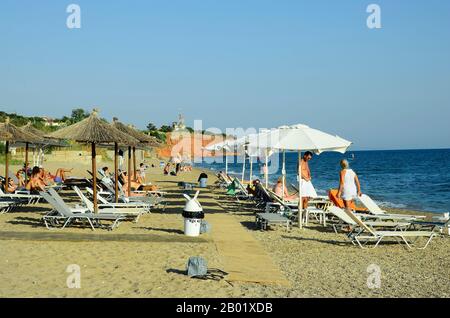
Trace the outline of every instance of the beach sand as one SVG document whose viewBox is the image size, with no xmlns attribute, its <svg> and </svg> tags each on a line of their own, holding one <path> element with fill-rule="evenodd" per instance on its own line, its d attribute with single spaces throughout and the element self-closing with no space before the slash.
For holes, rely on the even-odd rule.
<svg viewBox="0 0 450 318">
<path fill-rule="evenodd" d="M 254 210 L 249 203 L 237 203 L 234 199 L 226 197 L 221 190 L 203 191 L 200 200 L 206 211 L 213 211 L 205 219 L 214 222 L 211 234 L 204 234 L 197 238 L 189 238 L 183 235 L 183 219 L 181 215 L 184 201 L 177 183 L 181 181 L 195 181 L 200 171 L 182 173 L 176 177 L 162 175 L 162 169 L 158 167 L 159 160 L 147 160 L 158 168 L 150 168 L 146 178 L 169 192 L 167 196 L 169 203 L 165 211 L 155 210 L 141 217 L 138 223 L 124 222 L 114 231 L 68 228 L 63 231 L 49 231 L 42 224 L 41 217 L 50 207 L 45 204 L 23 208 L 0 216 L 0 297 L 450 297 L 450 237 L 439 237 L 434 239 L 426 250 L 407 250 L 403 245 L 385 243 L 374 249 L 363 250 L 352 245 L 343 234 L 335 234 L 331 229 L 313 225 L 303 230 L 296 228 L 288 231 L 281 227 L 262 232 L 256 229 L 254 223 Z M 208 280 L 188 278 L 184 273 L 189 256 L 203 256 L 207 261 L 209 267 L 226 271 L 230 266 L 230 252 L 226 250 L 228 241 L 238 245 L 239 238 L 228 236 L 217 228 L 221 226 L 220 220 L 226 220 L 236 233 L 243 233 L 249 246 L 254 246 L 260 256 L 267 257 L 274 274 L 278 269 L 280 277 L 285 277 L 288 284 L 264 284 L 226 279 L 236 274 L 230 273 L 222 279 Z M 61 163 L 47 161 L 46 166 L 53 172 L 61 165 L 74 167 L 73 175 L 85 176 L 91 162 Z M 65 271 L 73 263 L 81 268 L 81 289 L 68 289 L 66 281 L 70 274 Z M 369 288 L 367 282 L 370 274 L 367 270 L 377 265 L 381 272 L 381 288 Z M 251 259 L 246 259 L 246 270 L 264 271 L 264 264 L 252 264 Z M 76 204 L 75 196 L 65 193 L 66 198 Z M 111 162 L 97 164 L 111 166 Z M 215 181 L 211 173 L 209 183 Z"/>
</svg>

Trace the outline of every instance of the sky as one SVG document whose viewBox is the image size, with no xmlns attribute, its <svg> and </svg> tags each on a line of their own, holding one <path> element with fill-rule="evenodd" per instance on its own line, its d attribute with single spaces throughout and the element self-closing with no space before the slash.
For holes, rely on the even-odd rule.
<svg viewBox="0 0 450 318">
<path fill-rule="evenodd" d="M 203 120 L 203 128 L 267 128 L 300 123 L 346 138 L 354 143 L 354 149 L 450 148 L 450 1 L 428 0 L 309 0 L 127 0 L 104 1 L 100 0 L 1 0 L 0 8 L 0 110 L 30 115 L 60 117 L 79 107 L 89 110 L 98 107 L 106 119 L 116 116 L 122 121 L 143 128 L 150 122 L 159 126 L 175 120 L 181 111 L 191 127 L 194 120 Z M 368 29 L 366 7 L 374 2 L 381 8 L 381 29 Z M 81 29 L 67 29 L 67 6 L 74 3 L 81 7 Z"/>
</svg>

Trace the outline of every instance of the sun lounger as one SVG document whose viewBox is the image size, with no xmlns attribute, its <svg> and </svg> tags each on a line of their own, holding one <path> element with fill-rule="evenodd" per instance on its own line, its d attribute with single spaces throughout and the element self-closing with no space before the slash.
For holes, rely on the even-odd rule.
<svg viewBox="0 0 450 318">
<path fill-rule="evenodd" d="M 354 231 L 359 227 L 358 223 L 353 220 L 346 212 L 346 211 L 338 207 L 334 206 L 329 206 L 328 211 L 333 216 L 339 220 L 335 221 L 332 217 L 329 222 L 333 228 L 333 229 L 337 234 L 339 229 L 346 227 L 352 227 Z M 403 229 L 404 230 L 410 227 L 411 223 L 407 222 L 382 221 L 366 221 L 365 224 L 372 228 L 388 228 L 391 230 L 399 230 Z"/>
<path fill-rule="evenodd" d="M 268 226 L 272 225 L 273 224 L 286 226 L 286 229 L 289 230 L 291 224 L 291 220 L 288 218 L 279 214 L 275 213 L 257 213 L 255 222 L 257 226 L 258 227 L 263 230 L 266 230 Z"/>
<path fill-rule="evenodd" d="M 431 241 L 437 234 L 432 231 L 410 231 L 406 230 L 388 231 L 380 231 L 370 227 L 363 221 L 357 217 L 354 213 L 349 211 L 348 214 L 357 224 L 361 229 L 361 231 L 352 233 L 348 236 L 352 241 L 353 244 L 357 245 L 363 249 L 367 243 L 371 242 L 375 242 L 374 248 L 376 248 L 383 239 L 388 238 L 394 238 L 399 244 L 402 240 L 410 250 L 413 246 L 413 245 L 418 238 L 422 237 L 428 239 L 425 245 L 418 249 L 424 249 L 428 246 Z M 414 239 L 411 243 L 408 239 Z"/>
<path fill-rule="evenodd" d="M 424 216 L 416 215 L 412 215 L 396 214 L 388 213 L 384 210 L 383 210 L 367 195 L 366 194 L 362 194 L 359 198 L 360 201 L 369 212 L 374 215 L 384 217 L 382 218 L 387 218 L 391 217 L 395 219 L 405 219 L 412 220 L 423 219 L 426 217 Z"/>
<path fill-rule="evenodd" d="M 49 193 L 41 192 L 40 195 L 52 206 L 54 210 L 42 217 L 47 229 L 58 228 L 63 229 L 72 224 L 77 223 L 81 223 L 82 225 L 89 224 L 92 230 L 96 228 L 105 228 L 112 230 L 118 226 L 120 221 L 126 220 L 126 216 L 117 214 L 104 214 L 82 213 L 73 213 L 70 209 L 64 202 L 59 202 L 52 197 Z M 112 224 L 108 226 L 103 225 L 102 221 L 108 221 Z"/>
<path fill-rule="evenodd" d="M 136 206 L 116 205 L 110 203 L 108 204 L 98 204 L 98 213 L 105 214 L 121 214 L 128 217 L 128 218 L 133 220 L 137 223 L 141 215 L 147 212 L 142 206 L 140 207 Z M 82 193 L 80 189 L 77 188 L 76 190 L 74 189 L 80 198 L 83 203 L 89 211 L 89 212 L 94 213 L 94 203 L 90 200 Z"/>
<path fill-rule="evenodd" d="M 156 195 L 151 195 L 133 196 L 127 197 L 124 192 L 119 182 L 119 200 L 125 203 L 145 203 L 149 204 L 153 208 L 159 208 L 163 211 L 165 210 L 167 203 L 164 198 L 163 194 L 166 192 L 161 192 L 162 196 Z M 106 187 L 109 192 L 109 198 L 113 199 L 114 197 L 115 190 L 113 185 L 106 183 L 101 183 Z"/>
<path fill-rule="evenodd" d="M 8 212 L 11 211 L 12 208 L 16 206 L 16 202 L 12 201 L 0 201 L 0 214 L 3 214 Z"/>
<path fill-rule="evenodd" d="M 39 195 L 29 194 L 28 192 L 10 193 L 5 193 L 0 187 L 0 199 L 13 200 L 19 200 L 25 202 L 25 204 L 31 205 L 36 204 L 39 202 L 42 197 Z"/>
<path fill-rule="evenodd" d="M 142 209 L 147 212 L 150 212 L 152 206 L 150 203 L 146 202 L 141 202 L 135 201 L 137 202 L 120 203 L 110 202 L 108 201 L 98 193 L 97 194 L 97 198 L 101 205 L 106 206 L 120 208 L 138 208 Z M 86 190 L 93 198 L 93 190 L 90 188 L 86 188 Z M 77 190 L 81 191 L 80 189 Z"/>
<path fill-rule="evenodd" d="M 326 209 L 332 203 L 319 198 L 318 200 L 310 200 L 308 207 L 304 208 L 304 215 L 303 213 L 304 220 L 304 224 L 307 225 L 310 218 L 312 216 L 321 224 L 326 225 L 326 217 L 328 213 Z M 267 206 L 270 211 L 271 207 L 277 206 L 289 217 L 298 219 L 298 201 L 289 201 L 283 200 L 276 194 L 272 190 L 265 189 L 273 201 L 272 203 L 268 203 Z M 316 205 L 321 204 L 321 208 L 317 208 Z"/>
</svg>

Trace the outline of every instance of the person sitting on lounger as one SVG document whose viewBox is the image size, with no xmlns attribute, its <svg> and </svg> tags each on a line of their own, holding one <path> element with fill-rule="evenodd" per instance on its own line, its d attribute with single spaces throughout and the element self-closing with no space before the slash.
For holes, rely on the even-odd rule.
<svg viewBox="0 0 450 318">
<path fill-rule="evenodd" d="M 7 187 L 5 184 L 5 180 L 3 180 L 2 185 L 4 190 L 9 193 L 13 193 L 17 190 L 18 186 L 18 185 L 15 184 L 13 179 L 12 178 L 8 178 L 8 182 L 9 180 Z"/>
<path fill-rule="evenodd" d="M 342 169 L 340 173 L 340 181 L 339 188 L 337 196 L 342 198 L 344 202 L 345 209 L 352 209 L 349 207 L 354 206 L 352 201 L 361 195 L 361 189 L 359 180 L 357 174 L 351 169 L 350 169 L 348 161 L 344 159 L 340 163 Z"/>
<path fill-rule="evenodd" d="M 32 173 L 28 182 L 26 186 L 26 189 L 32 194 L 38 194 L 40 190 L 41 191 L 45 191 L 45 187 L 46 185 L 43 179 L 43 170 L 42 170 L 37 166 L 33 168 Z"/>
<path fill-rule="evenodd" d="M 257 180 L 253 180 L 250 184 L 247 185 L 247 192 L 255 197 L 257 197 L 257 190 L 259 183 L 260 185 L 260 181 L 259 179 L 255 179 Z"/>
<path fill-rule="evenodd" d="M 283 177 L 280 177 L 277 182 L 273 189 L 273 191 L 278 197 L 283 198 L 285 199 L 283 200 L 292 201 L 298 199 L 298 197 L 296 194 L 290 195 L 288 191 L 286 186 L 284 186 L 284 193 L 283 190 Z"/>
</svg>

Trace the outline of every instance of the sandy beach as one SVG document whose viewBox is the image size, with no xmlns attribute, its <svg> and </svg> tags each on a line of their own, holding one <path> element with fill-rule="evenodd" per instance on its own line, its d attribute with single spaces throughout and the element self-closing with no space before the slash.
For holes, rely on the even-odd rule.
<svg viewBox="0 0 450 318">
<path fill-rule="evenodd" d="M 155 163 L 156 168 L 150 168 L 146 177 L 169 193 L 166 197 L 169 202 L 165 211 L 157 210 L 142 216 L 138 223 L 124 222 L 114 231 L 68 228 L 63 231 L 48 231 L 40 219 L 50 206 L 44 203 L 31 207 L 23 207 L 17 210 L 0 216 L 1 261 L 0 272 L 0 297 L 450 297 L 450 261 L 449 237 L 436 237 L 427 249 L 409 251 L 399 244 L 384 244 L 373 250 L 362 250 L 352 245 L 343 234 L 336 234 L 329 228 L 314 225 L 302 230 L 294 227 L 290 232 L 283 228 L 261 231 L 255 228 L 254 219 L 255 209 L 248 203 L 238 203 L 233 199 L 225 196 L 222 190 L 212 188 L 202 191 L 200 198 L 206 213 L 206 220 L 214 221 L 212 231 L 197 238 L 186 237 L 183 233 L 183 219 L 181 214 L 184 203 L 180 189 L 176 184 L 180 181 L 195 181 L 200 171 L 196 169 L 188 173 L 182 173 L 176 177 L 163 175 L 157 164 L 159 160 L 153 159 L 146 162 Z M 248 235 L 248 240 L 267 257 L 282 277 L 286 278 L 288 284 L 256 283 L 246 281 L 245 273 L 229 280 L 232 275 L 225 275 L 223 279 L 205 280 L 188 278 L 184 273 L 189 256 L 202 256 L 207 260 L 209 268 L 219 269 L 226 272 L 231 265 L 225 247 L 240 239 L 226 235 L 219 239 L 217 234 L 226 220 L 243 236 Z M 70 264 L 77 264 L 81 270 L 81 289 L 68 289 L 66 282 L 69 275 L 66 271 Z M 375 264 L 381 271 L 381 288 L 370 289 L 367 284 L 369 266 Z M 72 175 L 84 176 L 90 165 L 78 162 L 70 165 L 75 168 Z M 250 258 L 246 265 L 250 274 L 252 270 L 264 272 L 264 265 L 252 263 Z M 63 164 L 59 162 L 47 162 L 46 166 L 52 171 Z M 65 192 L 64 197 L 74 204 L 79 203 L 73 194 Z M 209 185 L 216 180 L 210 172 Z"/>
</svg>

